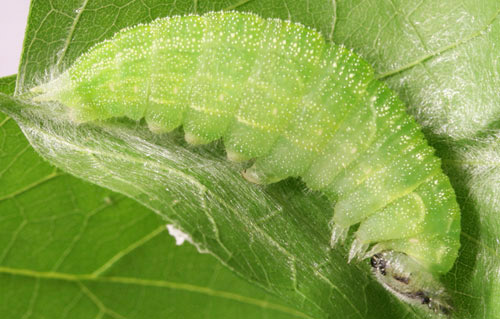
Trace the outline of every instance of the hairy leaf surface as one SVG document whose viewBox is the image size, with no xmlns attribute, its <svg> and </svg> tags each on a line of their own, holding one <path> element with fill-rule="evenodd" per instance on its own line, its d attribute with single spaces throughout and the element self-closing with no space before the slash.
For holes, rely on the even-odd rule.
<svg viewBox="0 0 500 319">
<path fill-rule="evenodd" d="M 0 293 L 0 313 L 3 318 L 21 318 L 25 316 L 55 318 L 141 318 L 173 315 L 180 318 L 258 318 L 262 317 L 283 318 L 308 318 L 305 314 L 286 306 L 258 288 L 237 277 L 212 257 L 198 252 L 188 244 L 176 247 L 165 226 L 165 221 L 131 199 L 88 183 L 57 170 L 41 159 L 30 146 L 15 122 L 4 114 L 0 114 L 0 165 L 3 169 L 0 175 Z M 10 93 L 14 91 L 15 77 L 0 79 L 0 92 Z M 197 304 L 197 312 L 192 312 L 193 304 Z"/>
<path fill-rule="evenodd" d="M 288 18 L 315 27 L 329 38 L 353 48 L 373 64 L 381 78 L 385 79 L 409 104 L 409 109 L 426 128 L 431 142 L 438 148 L 460 198 L 463 219 L 462 248 L 458 262 L 445 279 L 459 318 L 498 318 L 499 299 L 498 214 L 498 147 L 494 148 L 498 126 L 498 66 L 496 60 L 499 35 L 498 2 L 491 0 L 469 5 L 449 0 L 438 4 L 385 1 L 241 1 L 204 2 L 178 1 L 123 1 L 119 3 L 88 0 L 57 2 L 34 1 L 17 88 L 19 94 L 52 71 L 61 70 L 92 45 L 108 37 L 121 28 L 161 16 L 228 8 L 254 12 L 266 17 Z M 364 264 L 347 265 L 342 251 L 330 251 L 326 245 L 328 234 L 325 211 L 331 208 L 325 200 L 313 194 L 305 194 L 303 185 L 292 181 L 264 188 L 249 185 L 238 176 L 237 168 L 221 160 L 221 148 L 184 148 L 175 137 L 154 138 L 141 128 L 117 122 L 111 131 L 94 126 L 74 128 L 39 112 L 31 111 L 18 100 L 2 96 L 0 105 L 17 119 L 41 150 L 55 143 L 70 149 L 75 157 L 87 159 L 81 167 L 68 165 L 69 158 L 52 158 L 61 166 L 91 180 L 134 197 L 190 234 L 197 245 L 215 255 L 224 263 L 245 277 L 276 293 L 314 317 L 360 317 L 365 318 L 419 316 L 406 306 L 395 301 L 372 280 Z M 150 144 L 139 143 L 126 130 L 133 130 Z"/>
</svg>

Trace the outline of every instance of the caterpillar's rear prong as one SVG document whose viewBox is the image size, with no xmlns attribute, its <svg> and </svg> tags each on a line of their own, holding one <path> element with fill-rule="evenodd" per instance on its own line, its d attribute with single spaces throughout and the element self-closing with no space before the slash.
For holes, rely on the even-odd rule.
<svg viewBox="0 0 500 319">
<path fill-rule="evenodd" d="M 333 222 L 330 223 L 331 227 L 331 230 L 330 247 L 334 248 L 338 242 L 343 243 L 347 237 L 348 232 L 349 228 L 343 227 Z"/>
<path fill-rule="evenodd" d="M 349 253 L 348 262 L 350 262 L 354 259 L 360 260 L 363 259 L 369 246 L 369 244 L 361 242 L 360 240 L 356 238 L 352 243 L 351 246 Z"/>
</svg>

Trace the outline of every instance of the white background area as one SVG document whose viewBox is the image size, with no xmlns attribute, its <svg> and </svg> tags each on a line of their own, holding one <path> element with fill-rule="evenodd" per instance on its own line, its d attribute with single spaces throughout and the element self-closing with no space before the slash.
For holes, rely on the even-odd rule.
<svg viewBox="0 0 500 319">
<path fill-rule="evenodd" d="M 0 0 L 0 77 L 16 74 L 18 71 L 18 67 L 23 43 L 29 8 L 30 0 Z"/>
</svg>

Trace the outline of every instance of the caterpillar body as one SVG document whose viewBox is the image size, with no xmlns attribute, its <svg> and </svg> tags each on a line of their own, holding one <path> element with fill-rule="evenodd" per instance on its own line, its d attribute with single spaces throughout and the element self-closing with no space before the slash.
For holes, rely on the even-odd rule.
<svg viewBox="0 0 500 319">
<path fill-rule="evenodd" d="M 222 138 L 229 160 L 254 162 L 243 174 L 246 179 L 259 184 L 273 183 L 289 177 L 300 177 L 310 189 L 321 191 L 335 203 L 331 221 L 331 245 L 346 239 L 349 228 L 358 224 L 349 255 L 349 259 L 370 257 L 375 275 L 386 288 L 404 300 L 422 305 L 438 313 L 448 313 L 450 309 L 437 276 L 449 271 L 457 256 L 459 246 L 460 214 L 453 190 L 436 157 L 413 118 L 405 112 L 405 106 L 388 87 L 376 79 L 370 65 L 345 47 L 325 41 L 319 32 L 296 23 L 274 19 L 264 19 L 254 14 L 231 12 L 213 12 L 208 14 L 164 18 L 122 30 L 110 39 L 97 44 L 58 77 L 33 89 L 35 102 L 55 101 L 65 105 L 76 122 L 102 121 L 113 117 L 127 117 L 134 120 L 144 119 L 152 132 L 165 133 L 182 125 L 187 142 L 201 145 Z"/>
</svg>

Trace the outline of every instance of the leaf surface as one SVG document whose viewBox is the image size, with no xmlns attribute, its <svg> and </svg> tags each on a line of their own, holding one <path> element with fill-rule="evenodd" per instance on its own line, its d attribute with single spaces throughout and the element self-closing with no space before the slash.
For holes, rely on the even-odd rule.
<svg viewBox="0 0 500 319">
<path fill-rule="evenodd" d="M 435 146 L 456 191 L 462 211 L 462 248 L 454 269 L 447 275 L 446 280 L 455 291 L 454 298 L 458 318 L 500 318 L 500 256 L 499 252 L 500 224 L 498 216 L 500 212 L 499 192 L 500 188 L 500 151 L 499 147 L 500 125 L 500 68 L 499 59 L 500 31 L 500 2 L 484 0 L 467 2 L 447 1 L 364 1 L 345 1 L 338 5 L 338 17 L 334 38 L 359 52 L 372 62 L 379 74 L 400 96 L 407 104 L 409 110 L 423 126 L 429 141 Z"/>
<path fill-rule="evenodd" d="M 410 110 L 424 127 L 430 141 L 436 146 L 460 198 L 463 219 L 462 250 L 456 266 L 446 277 L 446 284 L 453 298 L 456 318 L 498 318 L 500 311 L 498 240 L 499 229 L 497 191 L 500 178 L 497 141 L 499 106 L 498 86 L 499 82 L 498 49 L 499 35 L 498 2 L 491 0 L 467 4 L 454 1 L 427 2 L 385 1 L 218 1 L 87 1 L 54 2 L 34 1 L 16 90 L 21 93 L 48 74 L 62 70 L 95 43 L 109 37 L 119 29 L 160 16 L 225 9 L 249 11 L 268 17 L 288 18 L 319 29 L 326 37 L 351 47 L 373 64 L 380 77 L 388 82 L 408 104 Z M 239 167 L 223 162 L 221 146 L 197 149 L 184 147 L 177 137 L 153 137 L 140 127 L 123 126 L 118 122 L 111 130 L 93 126 L 81 127 L 77 130 L 51 121 L 50 116 L 30 111 L 18 100 L 1 96 L 0 105 L 17 118 L 26 133 L 40 152 L 65 169 L 94 182 L 133 197 L 191 235 L 200 249 L 205 249 L 234 271 L 266 288 L 313 317 L 399 318 L 424 316 L 388 296 L 369 276 L 366 264 L 346 265 L 343 250 L 328 250 L 328 224 L 332 206 L 319 196 L 306 192 L 302 184 L 291 181 L 263 188 L 247 184 L 237 174 Z M 65 155 L 48 152 L 54 145 L 65 146 Z M 84 165 L 78 167 L 67 164 L 76 158 Z M 129 139 L 131 130 L 143 140 Z"/>
<path fill-rule="evenodd" d="M 15 122 L 4 114 L 0 113 L 0 224 L 0 314 L 2 318 L 150 318 L 163 317 L 188 318 L 309 318 L 305 314 L 287 306 L 262 290 L 237 277 L 211 256 L 199 253 L 190 245 L 175 246 L 173 238 L 168 235 L 164 220 L 133 200 L 83 181 L 58 170 L 41 159 L 33 150 Z M 0 78 L 0 92 L 7 94 L 13 92 L 16 77 Z"/>
</svg>

